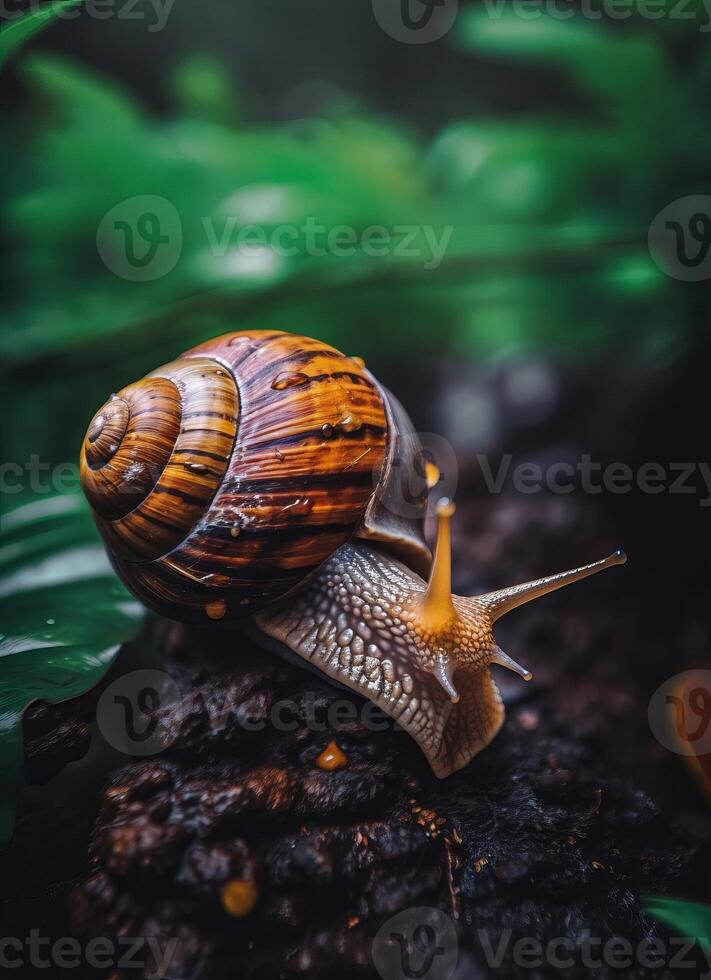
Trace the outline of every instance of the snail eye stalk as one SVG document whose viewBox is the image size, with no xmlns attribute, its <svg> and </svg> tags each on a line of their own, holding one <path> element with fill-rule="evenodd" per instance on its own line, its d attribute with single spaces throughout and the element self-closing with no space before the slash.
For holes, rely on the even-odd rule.
<svg viewBox="0 0 711 980">
<path fill-rule="evenodd" d="M 627 557 L 623 550 L 618 549 L 611 555 L 601 560 L 580 567 L 486 594 L 477 599 L 486 609 L 492 624 L 508 612 L 528 602 L 581 580 L 608 568 L 626 563 Z"/>
<path fill-rule="evenodd" d="M 614 565 L 622 564 L 627 560 L 624 552 L 618 550 L 607 558 L 581 567 L 475 597 L 453 597 L 451 590 L 451 521 L 455 508 L 452 502 L 444 498 L 437 505 L 438 526 L 434 558 L 426 589 L 411 598 L 412 621 L 410 626 L 435 657 L 429 669 L 454 704 L 460 700 L 453 676 L 458 669 L 478 669 L 486 663 L 495 663 L 516 673 L 527 681 L 532 679 L 532 674 L 501 650 L 494 641 L 492 630 L 496 621 L 510 611 L 527 602 L 578 581 Z"/>
<path fill-rule="evenodd" d="M 451 588 L 451 518 L 455 511 L 455 505 L 446 498 L 441 498 L 437 505 L 437 537 L 433 561 L 426 590 L 417 603 L 417 624 L 423 632 L 438 633 L 450 625 L 458 616 L 453 602 Z"/>
</svg>

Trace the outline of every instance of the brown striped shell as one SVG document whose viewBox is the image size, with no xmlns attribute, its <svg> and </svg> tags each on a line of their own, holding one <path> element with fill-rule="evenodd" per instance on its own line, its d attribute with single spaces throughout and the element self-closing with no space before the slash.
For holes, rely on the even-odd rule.
<svg viewBox="0 0 711 980">
<path fill-rule="evenodd" d="M 349 358 L 323 342 L 279 331 L 247 331 L 228 334 L 201 345 L 112 396 L 91 421 L 81 452 L 81 482 L 120 578 L 149 606 L 170 617 L 187 621 L 241 618 L 291 592 L 353 535 L 383 542 L 416 570 L 426 568 L 430 557 L 422 535 L 420 515 L 399 518 L 396 504 L 403 466 L 411 467 L 418 444 L 404 410 L 375 380 L 358 359 Z M 422 509 L 427 499 L 423 478 Z"/>
</svg>

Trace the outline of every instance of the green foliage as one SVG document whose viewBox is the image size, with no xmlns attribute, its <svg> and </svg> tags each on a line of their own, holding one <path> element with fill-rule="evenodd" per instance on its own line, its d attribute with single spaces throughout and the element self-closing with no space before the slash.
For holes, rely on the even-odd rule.
<svg viewBox="0 0 711 980">
<path fill-rule="evenodd" d="M 84 0 L 56 0 L 39 9 L 31 11 L 6 24 L 0 33 L 0 66 L 4 63 L 19 47 L 50 25 L 62 12 L 77 6 L 84 2 Z"/>
<path fill-rule="evenodd" d="M 687 343 L 695 328 L 689 292 L 663 274 L 649 256 L 645 240 L 650 221 L 664 204 L 694 190 L 711 163 L 711 140 L 704 122 L 706 82 L 711 71 L 708 48 L 693 43 L 682 62 L 657 21 L 622 30 L 580 18 L 523 20 L 506 7 L 493 17 L 482 8 L 465 8 L 458 18 L 453 44 L 480 57 L 548 67 L 583 104 L 574 114 L 558 112 L 507 118 L 472 116 L 449 124 L 426 147 L 402 124 L 365 115 L 351 105 L 335 104 L 313 120 L 264 125 L 246 122 L 244 104 L 222 65 L 203 53 L 179 63 L 167 85 L 176 109 L 168 118 L 154 118 L 114 82 L 58 58 L 38 55 L 24 59 L 23 74 L 35 113 L 31 137 L 23 142 L 8 207 L 11 305 L 1 324 L 0 353 L 10 368 L 6 385 L 25 424 L 10 434 L 9 457 L 18 459 L 29 445 L 44 456 L 75 451 L 86 419 L 107 393 L 207 335 L 236 327 L 277 325 L 314 334 L 371 360 L 389 355 L 418 356 L 450 346 L 468 356 L 503 356 L 533 349 L 564 357 L 668 354 Z M 160 195 L 175 205 L 182 223 L 183 247 L 174 269 L 150 282 L 118 278 L 103 264 L 96 246 L 97 229 L 105 213 L 121 202 L 143 194 Z M 384 226 L 398 241 L 397 225 L 427 226 L 450 235 L 442 262 L 427 268 L 428 246 L 421 230 L 409 247 L 416 254 L 373 257 L 357 246 L 353 255 L 311 254 L 301 240 L 290 257 L 268 251 L 255 258 L 237 254 L 234 234 L 246 224 L 258 225 L 268 235 L 281 224 L 300 228 L 308 219 L 328 229 L 346 225 L 359 237 L 368 226 Z M 43 373 L 42 404 L 30 384 L 37 366 Z M 74 397 L 68 406 L 63 378 L 69 373 Z"/>
<path fill-rule="evenodd" d="M 77 493 L 30 499 L 2 516 L 2 543 L 0 547 L 0 685 L 0 769 L 3 774 L 3 790 L 0 796 L 0 846 L 8 837 L 13 826 L 16 794 L 22 771 L 22 713 L 29 703 L 39 698 L 54 703 L 76 696 L 96 684 L 111 663 L 121 643 L 134 635 L 143 610 L 115 579 L 83 499 Z"/>
<path fill-rule="evenodd" d="M 711 906 L 659 896 L 651 896 L 646 899 L 645 908 L 648 913 L 672 929 L 675 935 L 685 938 L 694 939 L 702 948 L 707 955 L 711 955 Z"/>
</svg>

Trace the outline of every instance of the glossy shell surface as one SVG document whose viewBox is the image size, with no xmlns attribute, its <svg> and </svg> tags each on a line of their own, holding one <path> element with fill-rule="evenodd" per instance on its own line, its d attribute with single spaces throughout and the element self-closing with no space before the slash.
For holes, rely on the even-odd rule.
<svg viewBox="0 0 711 980">
<path fill-rule="evenodd" d="M 190 621 L 240 618 L 290 592 L 358 530 L 388 457 L 388 411 L 383 393 L 359 360 L 348 357 L 321 341 L 278 331 L 244 331 L 225 335 L 199 346 L 112 396 L 91 421 L 81 452 L 82 483 L 116 569 L 128 586 L 149 606 L 170 617 Z"/>
</svg>

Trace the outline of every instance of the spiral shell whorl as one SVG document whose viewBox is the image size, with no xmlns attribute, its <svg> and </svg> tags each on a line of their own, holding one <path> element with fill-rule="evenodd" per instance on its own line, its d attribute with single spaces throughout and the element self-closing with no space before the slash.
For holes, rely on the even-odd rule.
<svg viewBox="0 0 711 980">
<path fill-rule="evenodd" d="M 119 392 L 97 413 L 87 433 L 82 456 L 82 480 L 88 500 L 101 517 L 100 528 L 114 555 L 130 563 L 159 558 L 175 547 L 201 518 L 225 475 L 236 433 L 239 402 L 234 378 L 217 363 L 204 358 L 172 362 Z M 103 432 L 108 428 L 115 430 L 126 420 L 121 441 L 104 447 Z M 96 446 L 101 440 L 104 456 L 97 460 Z M 100 435 L 91 443 L 97 428 Z"/>
<path fill-rule="evenodd" d="M 239 618 L 289 592 L 354 533 L 375 490 L 385 454 L 388 427 L 382 394 L 362 364 L 321 342 L 277 331 L 249 331 L 225 335 L 194 349 L 111 398 L 92 420 L 82 449 L 81 464 L 83 485 L 119 576 L 148 605 L 173 618 L 202 622 L 210 619 Z"/>
</svg>

